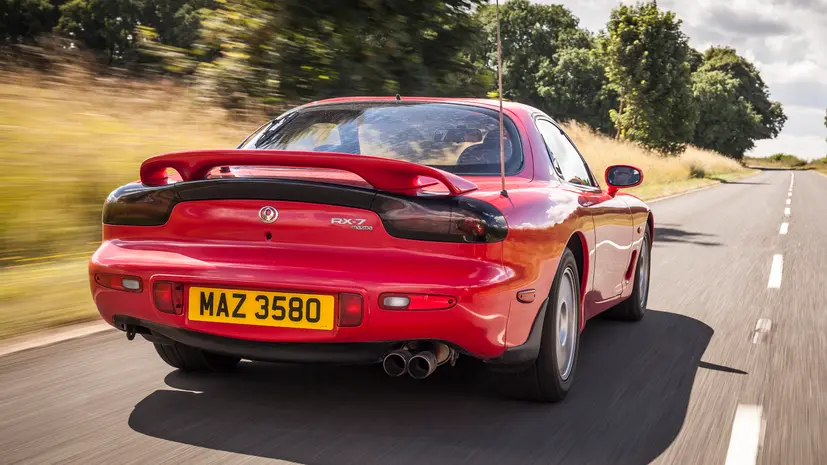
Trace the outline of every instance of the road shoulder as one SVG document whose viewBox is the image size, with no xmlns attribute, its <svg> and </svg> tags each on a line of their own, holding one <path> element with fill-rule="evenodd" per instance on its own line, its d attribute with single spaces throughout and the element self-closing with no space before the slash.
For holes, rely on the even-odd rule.
<svg viewBox="0 0 827 465">
<path fill-rule="evenodd" d="M 34 348 L 46 346 L 90 335 L 109 330 L 114 330 L 114 328 L 103 321 L 94 321 L 68 325 L 47 330 L 39 331 L 10 338 L 6 340 L 0 341 L 0 357 L 14 353 Z"/>
</svg>

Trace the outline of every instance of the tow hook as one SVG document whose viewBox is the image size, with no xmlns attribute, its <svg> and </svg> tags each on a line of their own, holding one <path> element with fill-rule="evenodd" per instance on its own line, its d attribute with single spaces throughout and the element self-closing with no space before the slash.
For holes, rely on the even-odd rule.
<svg viewBox="0 0 827 465">
<path fill-rule="evenodd" d="M 134 325 L 127 325 L 126 328 L 126 336 L 129 341 L 132 341 L 135 337 L 136 333 Z"/>
</svg>

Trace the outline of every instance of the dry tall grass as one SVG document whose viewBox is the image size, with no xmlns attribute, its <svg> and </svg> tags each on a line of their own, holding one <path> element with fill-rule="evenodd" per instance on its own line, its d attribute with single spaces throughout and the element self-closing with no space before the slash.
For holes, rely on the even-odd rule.
<svg viewBox="0 0 827 465">
<path fill-rule="evenodd" d="M 55 77 L 32 72 L 0 75 L 0 193 L 0 258 L 27 257 L 90 249 L 89 243 L 99 238 L 100 208 L 105 197 L 114 187 L 137 178 L 139 163 L 147 157 L 168 151 L 198 147 L 211 148 L 233 148 L 256 127 L 254 123 L 233 123 L 223 111 L 204 107 L 188 96 L 185 88 L 161 82 L 151 84 L 99 78 L 78 71 L 72 74 Z"/>
<path fill-rule="evenodd" d="M 632 164 L 642 169 L 644 173 L 644 185 L 628 191 L 645 199 L 668 195 L 721 180 L 728 180 L 751 171 L 734 160 L 713 152 L 690 146 L 681 156 L 666 156 L 645 149 L 634 143 L 614 139 L 595 133 L 589 126 L 573 123 L 565 125 L 565 129 L 583 154 L 596 176 L 602 177 L 607 166 L 614 164 Z"/>
</svg>

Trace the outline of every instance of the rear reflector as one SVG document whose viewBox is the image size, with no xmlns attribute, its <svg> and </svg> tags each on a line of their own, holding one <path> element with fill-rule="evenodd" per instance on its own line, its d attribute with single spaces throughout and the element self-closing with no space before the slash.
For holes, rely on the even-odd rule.
<svg viewBox="0 0 827 465">
<path fill-rule="evenodd" d="M 101 274 L 99 273 L 94 276 L 96 283 L 104 287 L 117 290 L 129 292 L 142 292 L 142 282 L 140 278 L 135 276 L 129 276 L 113 274 Z"/>
<path fill-rule="evenodd" d="M 442 310 L 451 308 L 456 304 L 457 300 L 454 296 L 436 295 L 410 294 L 390 294 L 386 293 L 380 295 L 379 302 L 380 308 L 387 310 L 409 310 L 413 311 L 422 310 Z"/>
<path fill-rule="evenodd" d="M 165 281 L 156 281 L 153 286 L 153 298 L 157 309 L 162 312 L 179 315 L 183 313 L 183 286 L 182 284 Z"/>
<path fill-rule="evenodd" d="M 363 304 L 362 297 L 357 294 L 350 294 L 342 293 L 339 297 L 339 327 L 353 327 L 358 326 L 362 323 L 363 315 Z"/>
</svg>

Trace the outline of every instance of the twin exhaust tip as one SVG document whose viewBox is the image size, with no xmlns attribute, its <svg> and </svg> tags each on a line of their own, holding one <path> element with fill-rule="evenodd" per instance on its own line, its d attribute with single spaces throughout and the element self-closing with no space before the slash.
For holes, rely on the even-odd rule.
<svg viewBox="0 0 827 465">
<path fill-rule="evenodd" d="M 415 379 L 424 379 L 431 375 L 436 369 L 438 365 L 436 355 L 430 351 L 423 351 L 412 354 L 409 350 L 400 349 L 387 354 L 383 360 L 383 369 L 389 376 L 398 377 L 407 373 Z"/>
</svg>

